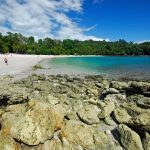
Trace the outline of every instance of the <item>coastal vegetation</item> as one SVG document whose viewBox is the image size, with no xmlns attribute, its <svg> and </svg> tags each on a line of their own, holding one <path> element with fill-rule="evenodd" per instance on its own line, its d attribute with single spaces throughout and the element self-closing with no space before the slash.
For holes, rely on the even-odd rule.
<svg viewBox="0 0 150 150">
<path fill-rule="evenodd" d="M 110 42 L 104 41 L 97 41 L 89 40 L 83 41 L 67 39 L 63 40 L 64 41 L 48 38 L 35 40 L 33 36 L 27 37 L 19 33 L 15 33 L 7 32 L 7 34 L 3 36 L 1 32 L 0 35 L 0 53 L 11 53 L 26 54 L 51 55 L 49 54 L 56 55 L 150 55 L 150 42 L 138 43 L 128 42 L 122 39 L 121 39 L 117 41 L 108 41 Z"/>
<path fill-rule="evenodd" d="M 34 65 L 32 68 L 32 70 L 45 69 L 40 65 Z"/>
</svg>

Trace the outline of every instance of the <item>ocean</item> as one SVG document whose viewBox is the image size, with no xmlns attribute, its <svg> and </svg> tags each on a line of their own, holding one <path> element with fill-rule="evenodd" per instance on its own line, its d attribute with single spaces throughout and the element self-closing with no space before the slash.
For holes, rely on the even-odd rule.
<svg viewBox="0 0 150 150">
<path fill-rule="evenodd" d="M 67 75 L 67 72 L 86 74 L 99 75 L 104 75 L 112 77 L 122 77 L 135 78 L 146 79 L 150 79 L 150 57 L 146 56 L 93 56 L 85 57 L 80 56 L 82 57 L 68 57 L 56 58 L 48 60 L 43 64 L 45 64 L 52 69 L 54 68 L 62 71 L 63 69 Z"/>
</svg>

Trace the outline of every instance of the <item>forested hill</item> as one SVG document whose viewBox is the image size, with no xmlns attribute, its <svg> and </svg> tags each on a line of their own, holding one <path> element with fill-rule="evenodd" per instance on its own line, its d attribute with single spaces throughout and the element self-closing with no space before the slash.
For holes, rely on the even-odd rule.
<svg viewBox="0 0 150 150">
<path fill-rule="evenodd" d="M 37 41 L 35 41 L 34 37 L 30 36 L 31 37 L 26 37 L 18 33 L 12 33 L 8 32 L 7 35 L 2 35 L 2 33 L 0 33 L 0 53 L 9 53 L 30 54 L 43 54 L 47 55 L 51 54 L 58 55 L 62 54 L 67 55 L 150 55 L 150 42 L 147 42 L 139 44 L 131 42 L 129 43 L 124 40 L 114 41 L 116 42 L 96 41 L 91 40 L 83 41 L 66 39 L 62 41 L 58 40 L 54 40 L 50 38 L 40 39 Z"/>
</svg>

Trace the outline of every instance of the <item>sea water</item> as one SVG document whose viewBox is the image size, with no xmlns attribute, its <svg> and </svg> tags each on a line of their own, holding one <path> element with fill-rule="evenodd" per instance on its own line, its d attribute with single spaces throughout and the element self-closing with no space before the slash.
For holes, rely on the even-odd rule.
<svg viewBox="0 0 150 150">
<path fill-rule="evenodd" d="M 139 57 L 133 56 L 91 56 L 87 57 L 83 56 L 85 57 L 68 57 L 56 58 L 48 60 L 47 63 L 49 66 L 59 70 L 64 70 L 66 73 L 70 71 L 73 73 L 79 72 L 87 74 L 104 75 L 106 75 L 115 77 L 127 77 L 132 78 L 136 77 L 137 78 L 141 78 L 150 79 L 150 57 L 146 56 L 137 56 Z"/>
</svg>

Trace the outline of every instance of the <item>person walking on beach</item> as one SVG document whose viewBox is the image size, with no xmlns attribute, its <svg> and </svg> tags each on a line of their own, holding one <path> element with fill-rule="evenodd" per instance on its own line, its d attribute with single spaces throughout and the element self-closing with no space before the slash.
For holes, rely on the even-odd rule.
<svg viewBox="0 0 150 150">
<path fill-rule="evenodd" d="M 8 60 L 5 56 L 4 61 L 7 66 L 8 64 Z"/>
</svg>

